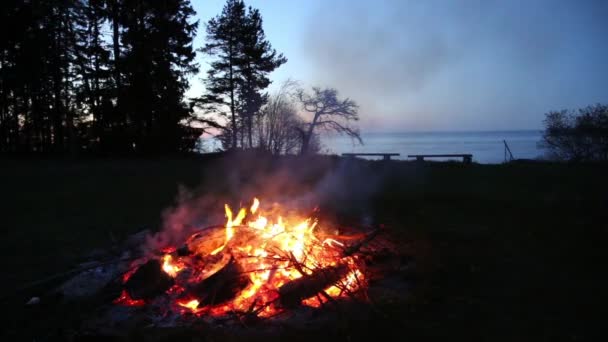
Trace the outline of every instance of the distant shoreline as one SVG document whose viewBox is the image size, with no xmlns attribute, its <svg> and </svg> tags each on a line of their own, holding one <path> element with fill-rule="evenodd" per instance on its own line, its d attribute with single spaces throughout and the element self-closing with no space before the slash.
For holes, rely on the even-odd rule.
<svg viewBox="0 0 608 342">
<path fill-rule="evenodd" d="M 347 137 L 335 135 L 321 136 L 322 152 L 328 154 L 357 153 L 399 153 L 398 159 L 407 160 L 407 155 L 420 154 L 472 154 L 475 162 L 486 164 L 498 164 L 505 161 L 505 150 L 504 141 L 506 141 L 513 154 L 514 159 L 540 159 L 546 152 L 538 145 L 542 138 L 542 130 L 521 130 L 517 131 L 465 131 L 443 132 L 436 131 L 432 132 L 395 132 L 390 133 L 370 132 L 362 132 L 363 145 L 353 144 L 352 140 Z"/>
<path fill-rule="evenodd" d="M 421 131 L 373 131 L 361 130 L 361 135 L 368 134 L 454 134 L 477 133 L 504 133 L 525 132 L 529 132 L 542 133 L 544 129 L 511 129 L 507 130 L 443 130 Z M 337 136 L 337 134 L 329 134 L 332 136 Z"/>
<path fill-rule="evenodd" d="M 515 159 L 542 159 L 545 151 L 538 146 L 542 138 L 542 130 L 527 129 L 523 130 L 469 131 L 426 131 L 361 132 L 364 145 L 353 144 L 349 137 L 335 134 L 321 134 L 322 147 L 320 153 L 328 155 L 340 155 L 344 153 L 399 153 L 402 154 L 394 159 L 407 160 L 407 154 L 473 154 L 473 161 L 484 164 L 499 164 L 504 162 L 504 144 L 502 140 L 506 140 L 513 154 Z M 200 138 L 210 152 L 220 147 L 219 141 L 214 137 Z"/>
</svg>

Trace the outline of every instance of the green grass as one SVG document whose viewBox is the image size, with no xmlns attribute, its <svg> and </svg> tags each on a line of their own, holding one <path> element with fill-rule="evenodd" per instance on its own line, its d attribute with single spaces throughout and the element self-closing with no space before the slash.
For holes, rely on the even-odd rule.
<svg viewBox="0 0 608 342">
<path fill-rule="evenodd" d="M 608 185 L 605 175 L 608 167 L 600 165 L 567 165 L 543 163 L 496 165 L 463 165 L 458 163 L 366 162 L 361 161 L 345 163 L 334 157 L 321 157 L 308 160 L 242 155 L 237 160 L 221 158 L 196 158 L 59 161 L 55 160 L 7 160 L 0 162 L 1 220 L 4 257 L 2 261 L 4 292 L 36 279 L 71 268 L 83 254 L 97 247 L 104 248 L 145 227 L 157 229 L 162 225 L 161 212 L 174 203 L 181 185 L 196 193 L 246 199 L 253 193 L 281 192 L 291 197 L 315 190 L 325 194 L 318 199 L 323 212 L 336 219 L 355 220 L 368 216 L 376 223 L 384 223 L 413 248 L 413 253 L 421 266 L 414 279 L 419 291 L 412 302 L 405 305 L 383 305 L 382 309 L 389 317 L 367 329 L 395 328 L 405 340 L 487 340 L 498 341 L 587 339 L 602 329 L 608 281 L 603 274 L 606 260 Z M 350 331 L 365 333 L 365 327 L 349 326 Z"/>
</svg>

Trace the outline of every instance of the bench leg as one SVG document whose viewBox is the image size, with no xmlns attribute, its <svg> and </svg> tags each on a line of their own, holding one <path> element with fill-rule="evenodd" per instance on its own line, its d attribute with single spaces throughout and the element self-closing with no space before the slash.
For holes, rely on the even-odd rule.
<svg viewBox="0 0 608 342">
<path fill-rule="evenodd" d="M 424 157 L 418 156 L 417 158 L 416 156 L 416 161 L 418 162 L 422 162 L 424 161 Z"/>
<path fill-rule="evenodd" d="M 388 155 L 384 155 L 383 158 L 384 161 L 389 161 L 390 160 L 390 156 Z"/>
<path fill-rule="evenodd" d="M 472 162 L 472 158 L 468 156 L 464 156 L 466 157 L 463 157 L 463 160 L 464 164 L 471 164 Z"/>
</svg>

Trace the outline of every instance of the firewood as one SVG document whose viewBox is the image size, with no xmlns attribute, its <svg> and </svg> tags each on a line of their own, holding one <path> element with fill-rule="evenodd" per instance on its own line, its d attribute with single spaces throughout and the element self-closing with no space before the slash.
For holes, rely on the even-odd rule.
<svg viewBox="0 0 608 342">
<path fill-rule="evenodd" d="M 224 226 L 220 225 L 207 227 L 191 235 L 187 240 L 183 248 L 187 249 L 187 254 L 194 253 L 204 255 L 210 254 L 213 251 L 224 244 L 226 239 L 226 234 Z M 186 251 L 182 251 L 184 254 Z"/>
<path fill-rule="evenodd" d="M 231 257 L 229 262 L 216 272 L 198 283 L 190 287 L 187 292 L 188 296 L 197 298 L 200 302 L 199 307 L 207 305 L 213 305 L 222 303 L 232 299 L 249 284 L 249 279 L 237 262 Z"/>
<path fill-rule="evenodd" d="M 343 256 L 350 256 L 358 252 L 364 245 L 368 243 L 372 240 L 380 233 L 380 229 L 376 229 L 366 236 L 363 240 L 348 247 L 343 250 Z"/>
<path fill-rule="evenodd" d="M 173 279 L 166 273 L 162 270 L 161 261 L 154 259 L 152 259 L 139 267 L 127 281 L 124 285 L 125 288 L 132 299 L 151 299 L 161 294 L 170 288 L 173 284 Z"/>
<path fill-rule="evenodd" d="M 279 300 L 282 306 L 288 308 L 292 308 L 300 304 L 302 300 L 315 296 L 323 291 L 328 287 L 335 284 L 349 272 L 348 266 L 343 264 L 331 266 L 315 270 L 312 274 L 301 277 L 285 284 L 279 288 Z"/>
</svg>

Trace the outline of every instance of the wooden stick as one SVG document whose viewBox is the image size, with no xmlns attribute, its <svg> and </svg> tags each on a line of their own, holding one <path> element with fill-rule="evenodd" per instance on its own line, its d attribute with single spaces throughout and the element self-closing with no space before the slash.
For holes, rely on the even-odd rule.
<svg viewBox="0 0 608 342">
<path fill-rule="evenodd" d="M 364 245 L 368 243 L 372 240 L 380 233 L 380 229 L 377 229 L 373 231 L 362 240 L 359 242 L 352 245 L 348 247 L 343 250 L 343 255 L 344 257 L 353 255 L 354 254 L 358 252 Z"/>
</svg>

